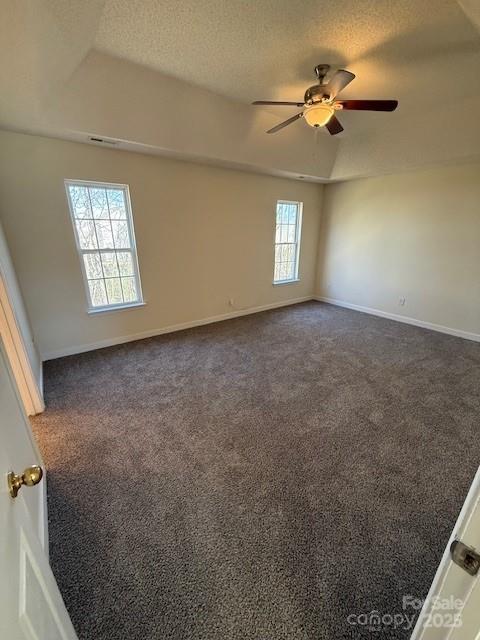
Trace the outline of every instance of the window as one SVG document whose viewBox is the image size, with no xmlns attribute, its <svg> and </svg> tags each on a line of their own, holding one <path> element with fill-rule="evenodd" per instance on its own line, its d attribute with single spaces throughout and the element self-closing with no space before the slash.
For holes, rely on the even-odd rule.
<svg viewBox="0 0 480 640">
<path fill-rule="evenodd" d="M 276 209 L 275 261 L 274 268 L 274 284 L 285 283 L 298 280 L 298 269 L 300 242 L 302 211 L 302 202 L 278 201 Z"/>
<path fill-rule="evenodd" d="M 93 312 L 143 304 L 139 274 L 128 186 L 122 185 L 66 180 L 65 184 L 72 221 L 86 287 L 89 310 Z"/>
</svg>

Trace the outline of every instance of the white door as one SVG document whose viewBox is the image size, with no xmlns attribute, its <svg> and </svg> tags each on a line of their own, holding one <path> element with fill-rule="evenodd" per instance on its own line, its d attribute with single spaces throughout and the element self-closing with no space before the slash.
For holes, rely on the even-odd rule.
<svg viewBox="0 0 480 640">
<path fill-rule="evenodd" d="M 46 500 L 46 482 L 44 477 L 35 486 L 21 485 L 15 498 L 11 496 L 8 481 L 8 473 L 12 471 L 19 475 L 17 487 L 26 468 L 38 464 L 43 470 L 43 463 L 33 437 L 7 360 L 3 343 L 0 336 L 0 568 L 0 638 L 7 640 L 73 640 L 77 638 L 48 562 L 48 546 Z M 22 479 L 30 484 L 38 479 L 33 472 Z"/>
<path fill-rule="evenodd" d="M 480 640 L 480 466 L 479 468 L 458 519 L 411 637 L 411 640 Z M 454 554 L 460 563 L 466 566 L 462 567 L 453 560 Z"/>
</svg>

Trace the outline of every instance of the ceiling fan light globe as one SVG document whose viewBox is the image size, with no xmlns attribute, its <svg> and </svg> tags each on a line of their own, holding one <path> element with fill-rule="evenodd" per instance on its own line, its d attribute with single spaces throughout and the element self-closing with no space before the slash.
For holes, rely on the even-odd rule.
<svg viewBox="0 0 480 640">
<path fill-rule="evenodd" d="M 304 111 L 303 115 L 305 120 L 309 126 L 314 127 L 318 127 L 325 126 L 333 115 L 334 113 L 334 108 L 330 104 L 322 103 L 318 103 L 307 107 Z"/>
</svg>

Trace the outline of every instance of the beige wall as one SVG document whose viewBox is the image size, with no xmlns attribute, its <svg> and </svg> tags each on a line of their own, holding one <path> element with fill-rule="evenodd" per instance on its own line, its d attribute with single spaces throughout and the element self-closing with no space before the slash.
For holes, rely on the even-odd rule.
<svg viewBox="0 0 480 640">
<path fill-rule="evenodd" d="M 82 349 L 96 344 L 247 309 L 318 295 L 339 301 L 480 335 L 480 164 L 467 164 L 322 186 L 80 144 L 0 131 L 0 214 L 37 343 L 44 357 Z M 83 283 L 64 192 L 64 178 L 120 182 L 130 185 L 143 289 L 147 305 L 137 309 L 88 315 Z M 272 286 L 274 212 L 276 199 L 303 200 L 304 212 L 299 284 Z M 406 297 L 406 306 L 399 306 L 399 297 Z"/>
<path fill-rule="evenodd" d="M 0 213 L 37 342 L 44 357 L 118 337 L 129 336 L 231 312 L 228 300 L 233 297 L 235 310 L 272 304 L 313 295 L 322 189 L 318 185 L 188 163 L 76 143 L 0 131 Z M 85 292 L 68 211 L 63 182 L 65 178 L 127 183 L 130 187 L 141 275 L 146 307 L 92 315 L 87 315 Z M 275 207 L 277 198 L 304 201 L 299 284 L 272 286 Z"/>
<path fill-rule="evenodd" d="M 318 268 L 317 295 L 480 335 L 480 164 L 464 164 L 383 177 L 364 179 L 329 185 L 325 188 Z M 399 297 L 406 297 L 406 306 L 399 306 Z"/>
</svg>

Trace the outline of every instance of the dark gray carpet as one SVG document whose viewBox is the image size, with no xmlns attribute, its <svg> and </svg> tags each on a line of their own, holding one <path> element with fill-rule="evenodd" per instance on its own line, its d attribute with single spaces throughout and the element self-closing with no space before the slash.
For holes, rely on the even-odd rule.
<svg viewBox="0 0 480 640">
<path fill-rule="evenodd" d="M 348 623 L 348 615 L 378 611 L 382 614 L 402 613 L 402 595 L 425 596 L 479 461 L 477 442 L 480 412 L 480 344 L 319 303 L 312 302 L 45 363 L 46 412 L 32 421 L 48 470 L 52 567 L 81 639 L 340 640 L 346 638 L 408 638 L 411 632 L 386 625 L 377 631 Z"/>
</svg>

